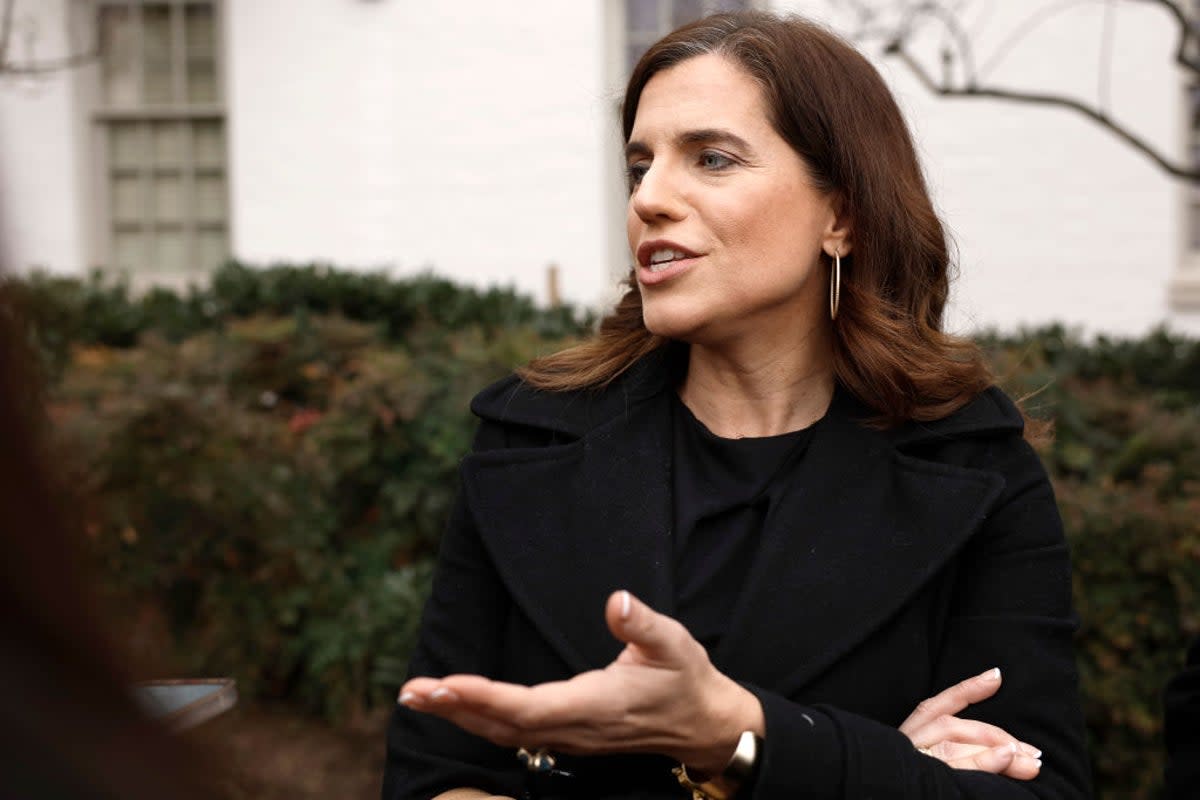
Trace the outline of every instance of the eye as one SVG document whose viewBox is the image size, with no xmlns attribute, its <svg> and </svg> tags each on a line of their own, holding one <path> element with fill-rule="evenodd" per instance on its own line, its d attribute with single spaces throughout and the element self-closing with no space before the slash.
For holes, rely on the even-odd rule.
<svg viewBox="0 0 1200 800">
<path fill-rule="evenodd" d="M 700 153 L 699 158 L 699 163 L 705 170 L 718 171 L 726 169 L 734 165 L 734 160 L 720 151 L 706 150 Z"/>
<path fill-rule="evenodd" d="M 630 192 L 637 187 L 648 170 L 650 166 L 645 162 L 636 162 L 627 166 L 626 171 L 627 184 Z"/>
</svg>

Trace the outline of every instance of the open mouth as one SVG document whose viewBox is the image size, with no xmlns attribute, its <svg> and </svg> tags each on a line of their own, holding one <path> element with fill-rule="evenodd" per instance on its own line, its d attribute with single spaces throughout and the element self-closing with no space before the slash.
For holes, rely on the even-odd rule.
<svg viewBox="0 0 1200 800">
<path fill-rule="evenodd" d="M 671 263 L 691 257 L 682 251 L 673 249 L 666 248 L 653 251 L 650 255 L 648 261 L 648 269 L 653 273 L 661 272 L 669 267 Z"/>
</svg>

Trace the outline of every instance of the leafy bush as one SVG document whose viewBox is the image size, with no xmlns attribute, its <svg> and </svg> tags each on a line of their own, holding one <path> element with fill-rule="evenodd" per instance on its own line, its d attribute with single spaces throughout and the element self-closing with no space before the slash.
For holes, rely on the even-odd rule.
<svg viewBox="0 0 1200 800">
<path fill-rule="evenodd" d="M 467 404 L 480 385 L 505 375 L 513 364 L 554 349 L 591 326 L 590 319 L 567 309 L 541 310 L 508 290 L 476 291 L 426 276 L 405 282 L 310 267 L 280 267 L 259 272 L 231 264 L 217 274 L 212 285 L 183 297 L 160 290 L 139 297 L 97 275 L 83 281 L 38 276 L 3 287 L 30 316 L 31 339 L 41 347 L 53 377 L 49 405 L 75 484 L 83 489 L 85 528 L 114 600 L 132 616 L 131 637 L 151 653 L 173 641 L 179 666 L 196 673 L 234 673 L 251 696 L 292 699 L 322 713 L 337 714 L 388 697 L 401 680 L 441 529 L 456 487 L 458 461 L 469 446 L 473 427 Z"/>
<path fill-rule="evenodd" d="M 452 330 L 472 325 L 490 333 L 513 327 L 529 327 L 546 339 L 577 335 L 591 328 L 593 318 L 569 306 L 540 310 L 529 297 L 501 287 L 478 291 L 429 274 L 400 281 L 383 274 L 335 270 L 325 265 L 278 265 L 264 270 L 230 261 L 214 273 L 208 286 L 190 288 L 185 295 L 159 288 L 136 297 L 125 283 L 95 272 L 83 280 L 37 273 L 24 278 L 0 280 L 6 295 L 23 309 L 51 367 L 62 367 L 72 346 L 95 344 L 118 348 L 133 347 L 142 335 L 154 333 L 176 343 L 194 334 L 221 328 L 229 320 L 261 315 L 330 314 L 380 326 L 386 342 L 403 342 L 415 326 L 423 325 Z"/>
<path fill-rule="evenodd" d="M 1085 342 L 1057 327 L 1014 337 L 993 337 L 987 344 L 995 368 L 1013 397 L 1025 397 L 1026 412 L 1053 421 L 1056 436 L 1040 451 L 1054 482 L 1072 552 L 1076 607 L 1082 620 L 1078 651 L 1096 783 L 1101 797 L 1150 799 L 1159 793 L 1163 762 L 1161 693 L 1165 683 L 1181 666 L 1187 641 L 1200 634 L 1200 344 L 1157 331 L 1140 340 Z"/>
<path fill-rule="evenodd" d="M 209 285 L 183 296 L 159 291 L 138 297 L 97 277 L 76 281 L 40 276 L 9 283 L 5 292 L 27 304 L 32 334 L 51 370 L 50 411 L 81 493 L 86 529 L 108 588 L 130 615 L 128 630 L 149 648 L 173 644 L 181 667 L 195 673 L 235 673 L 250 696 L 288 700 L 329 715 L 390 699 L 403 674 L 441 528 L 455 490 L 456 468 L 474 427 L 466 406 L 473 392 L 517 364 L 586 332 L 592 321 L 568 309 L 546 312 L 512 292 L 465 290 L 430 276 L 404 282 L 311 266 L 256 270 L 228 264 Z M 1055 483 L 1075 563 L 1075 601 L 1082 619 L 1079 660 L 1097 784 L 1105 798 L 1155 797 L 1162 769 L 1161 690 L 1200 628 L 1200 344 L 1159 331 L 1139 340 L 1086 342 L 1058 327 L 983 341 L 1001 382 L 1031 415 L 1053 421 L 1057 435 L 1040 450 Z"/>
</svg>

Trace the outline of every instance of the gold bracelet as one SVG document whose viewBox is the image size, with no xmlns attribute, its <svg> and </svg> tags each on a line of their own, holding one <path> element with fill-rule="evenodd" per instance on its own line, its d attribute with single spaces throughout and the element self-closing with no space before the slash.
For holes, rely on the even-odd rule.
<svg viewBox="0 0 1200 800">
<path fill-rule="evenodd" d="M 734 754 L 720 774 L 698 783 L 689 776 L 685 765 L 681 764 L 671 770 L 681 785 L 692 793 L 693 800 L 730 800 L 741 786 L 750 779 L 757 762 L 762 740 L 751 731 L 744 731 L 740 736 Z"/>
</svg>

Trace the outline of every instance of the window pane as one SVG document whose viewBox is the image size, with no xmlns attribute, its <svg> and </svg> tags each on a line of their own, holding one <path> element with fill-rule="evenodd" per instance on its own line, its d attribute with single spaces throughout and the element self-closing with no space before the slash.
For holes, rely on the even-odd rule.
<svg viewBox="0 0 1200 800">
<path fill-rule="evenodd" d="M 114 266 L 119 269 L 135 271 L 145 269 L 147 265 L 147 242 L 145 234 L 139 230 L 115 230 L 114 235 Z"/>
<path fill-rule="evenodd" d="M 145 103 L 150 104 L 167 104 L 174 101 L 173 59 L 170 17 L 170 7 L 164 4 L 146 4 L 142 10 L 144 63 L 144 81 Z"/>
<path fill-rule="evenodd" d="M 182 222 L 184 218 L 183 185 L 181 176 L 177 174 L 165 175 L 155 175 L 153 182 L 154 214 L 156 221 Z"/>
<path fill-rule="evenodd" d="M 182 123 L 169 122 L 154 124 L 153 129 L 154 151 L 154 162 L 155 166 L 172 167 L 179 167 L 183 164 L 185 152 L 183 141 L 184 128 Z"/>
<path fill-rule="evenodd" d="M 210 103 L 217 101 L 215 59 L 216 55 L 214 18 L 212 5 L 206 4 L 189 4 L 186 9 L 187 85 L 187 101 L 195 103 Z"/>
<path fill-rule="evenodd" d="M 659 18 L 659 7 L 662 0 L 625 0 L 626 8 L 626 27 L 628 31 L 634 31 L 658 33 L 660 29 Z"/>
<path fill-rule="evenodd" d="M 214 15 L 212 5 L 208 3 L 192 3 L 187 5 L 185 15 L 186 41 L 188 58 L 203 58 L 211 60 L 215 57 Z"/>
<path fill-rule="evenodd" d="M 224 142 L 223 127 L 221 122 L 210 121 L 194 123 L 193 131 L 193 159 L 196 166 L 200 168 L 222 168 L 224 164 Z"/>
<path fill-rule="evenodd" d="M 157 271 L 170 272 L 181 272 L 189 269 L 188 250 L 184 231 L 177 227 L 160 227 L 156 230 L 154 259 L 151 268 Z"/>
<path fill-rule="evenodd" d="M 112 123 L 110 129 L 110 164 L 115 169 L 121 169 L 138 168 L 149 161 L 144 141 L 142 128 L 139 123 Z"/>
<path fill-rule="evenodd" d="M 213 103 L 217 101 L 216 71 L 213 62 L 199 62 L 191 61 L 188 65 L 187 83 L 188 89 L 188 103 Z"/>
<path fill-rule="evenodd" d="M 199 229 L 196 234 L 196 242 L 197 266 L 202 270 L 213 270 L 220 266 L 227 258 L 228 250 L 224 227 L 213 227 Z"/>
<path fill-rule="evenodd" d="M 196 201 L 195 199 L 196 218 L 203 223 L 223 222 L 226 214 L 225 201 L 225 183 L 222 175 L 198 175 L 195 181 Z"/>
<path fill-rule="evenodd" d="M 145 212 L 144 187 L 141 176 L 136 175 L 117 175 L 112 177 L 112 190 L 111 201 L 113 221 L 118 224 L 141 223 Z"/>
<path fill-rule="evenodd" d="M 134 34 L 133 21 L 128 7 L 105 6 L 100 9 L 99 32 L 101 59 L 101 78 L 105 100 L 110 105 L 133 105 L 138 103 L 136 77 L 136 55 L 134 51 Z"/>
<path fill-rule="evenodd" d="M 702 0 L 673 0 L 672 16 L 671 23 L 673 29 L 694 21 L 702 17 L 704 13 Z"/>
</svg>

